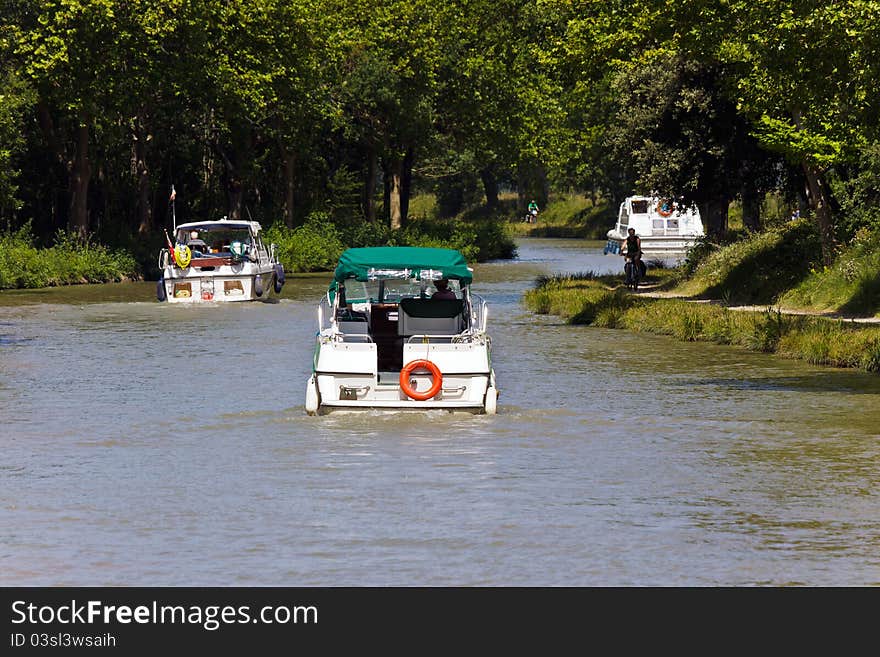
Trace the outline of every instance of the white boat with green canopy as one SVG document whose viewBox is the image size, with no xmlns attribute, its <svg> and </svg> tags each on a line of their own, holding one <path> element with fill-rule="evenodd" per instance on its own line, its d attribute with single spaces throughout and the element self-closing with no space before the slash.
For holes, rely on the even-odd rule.
<svg viewBox="0 0 880 657">
<path fill-rule="evenodd" d="M 473 273 L 460 252 L 450 249 L 415 247 L 369 247 L 349 249 L 342 254 L 327 293 L 318 306 L 318 328 L 312 374 L 308 380 L 305 407 L 309 414 L 347 408 L 430 409 L 458 410 L 491 414 L 496 413 L 497 391 L 491 360 L 491 341 L 486 329 L 488 308 L 485 300 L 470 291 Z"/>
</svg>

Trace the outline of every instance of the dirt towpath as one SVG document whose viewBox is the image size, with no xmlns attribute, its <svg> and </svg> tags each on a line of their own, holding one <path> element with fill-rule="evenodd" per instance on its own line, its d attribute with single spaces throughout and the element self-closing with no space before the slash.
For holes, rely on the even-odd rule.
<svg viewBox="0 0 880 657">
<path fill-rule="evenodd" d="M 835 319 L 849 322 L 873 325 L 880 325 L 880 316 L 868 317 L 854 317 L 831 312 L 819 312 L 786 308 L 771 304 L 757 306 L 753 305 L 730 305 L 720 300 L 698 299 L 656 289 L 657 287 L 649 284 L 641 287 L 636 293 L 642 296 L 657 298 L 675 299 L 697 303 L 725 306 L 731 310 L 759 312 L 765 311 L 769 308 L 784 314 L 795 315 L 803 315 Z"/>
</svg>

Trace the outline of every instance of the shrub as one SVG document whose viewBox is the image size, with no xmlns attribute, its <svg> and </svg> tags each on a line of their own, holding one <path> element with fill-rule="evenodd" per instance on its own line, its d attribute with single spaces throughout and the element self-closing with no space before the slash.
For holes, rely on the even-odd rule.
<svg viewBox="0 0 880 657">
<path fill-rule="evenodd" d="M 0 288 L 34 288 L 70 284 L 107 282 L 140 277 L 139 267 L 135 259 L 130 253 L 121 250 L 115 251 L 80 238 L 72 232 L 60 231 L 56 234 L 53 246 L 46 249 L 39 249 L 34 246 L 29 226 L 25 226 L 16 232 L 0 234 Z"/>
<path fill-rule="evenodd" d="M 265 241 L 275 243 L 277 247 L 277 255 L 285 270 L 291 272 L 303 272 L 328 271 L 334 268 L 344 248 L 339 232 L 326 213 L 313 213 L 303 225 L 292 229 L 280 223 L 273 224 L 266 232 L 264 237 Z"/>
</svg>

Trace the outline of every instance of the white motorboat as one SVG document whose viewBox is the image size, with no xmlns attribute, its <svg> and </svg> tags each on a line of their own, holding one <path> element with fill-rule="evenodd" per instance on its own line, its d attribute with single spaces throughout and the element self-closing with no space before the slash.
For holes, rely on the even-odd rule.
<svg viewBox="0 0 880 657">
<path fill-rule="evenodd" d="M 392 409 L 440 409 L 495 414 L 497 405 L 497 390 L 491 362 L 491 340 L 487 332 L 487 303 L 471 291 L 472 271 L 458 250 L 415 247 L 371 247 L 347 249 L 341 256 L 328 291 L 318 306 L 318 327 L 312 373 L 307 382 L 305 409 L 310 415 L 337 409 L 369 408 Z M 454 294 L 436 292 L 445 287 Z"/>
<path fill-rule="evenodd" d="M 634 228 L 641 241 L 642 252 L 645 259 L 680 260 L 684 258 L 689 248 L 694 245 L 697 239 L 705 235 L 699 211 L 695 206 L 682 205 L 659 198 L 646 196 L 630 196 L 621 203 L 616 224 L 607 234 L 608 241 L 604 249 L 605 254 L 619 254 L 623 243 L 626 239 L 629 228 Z"/>
<path fill-rule="evenodd" d="M 285 280 L 284 269 L 276 257 L 275 244 L 264 245 L 260 223 L 253 221 L 235 221 L 224 218 L 219 220 L 194 222 L 177 225 L 175 232 L 175 244 L 161 250 L 159 256 L 159 267 L 162 273 L 157 285 L 157 300 L 174 303 L 250 301 L 280 293 Z"/>
</svg>

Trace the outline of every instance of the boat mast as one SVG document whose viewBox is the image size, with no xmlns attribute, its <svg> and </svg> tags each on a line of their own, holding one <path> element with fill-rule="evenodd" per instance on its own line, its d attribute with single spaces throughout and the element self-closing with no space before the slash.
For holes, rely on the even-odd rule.
<svg viewBox="0 0 880 657">
<path fill-rule="evenodd" d="M 176 193 L 174 185 L 172 183 L 171 190 L 170 200 L 172 213 L 173 223 L 173 231 L 176 235 L 176 216 L 175 207 Z"/>
</svg>

